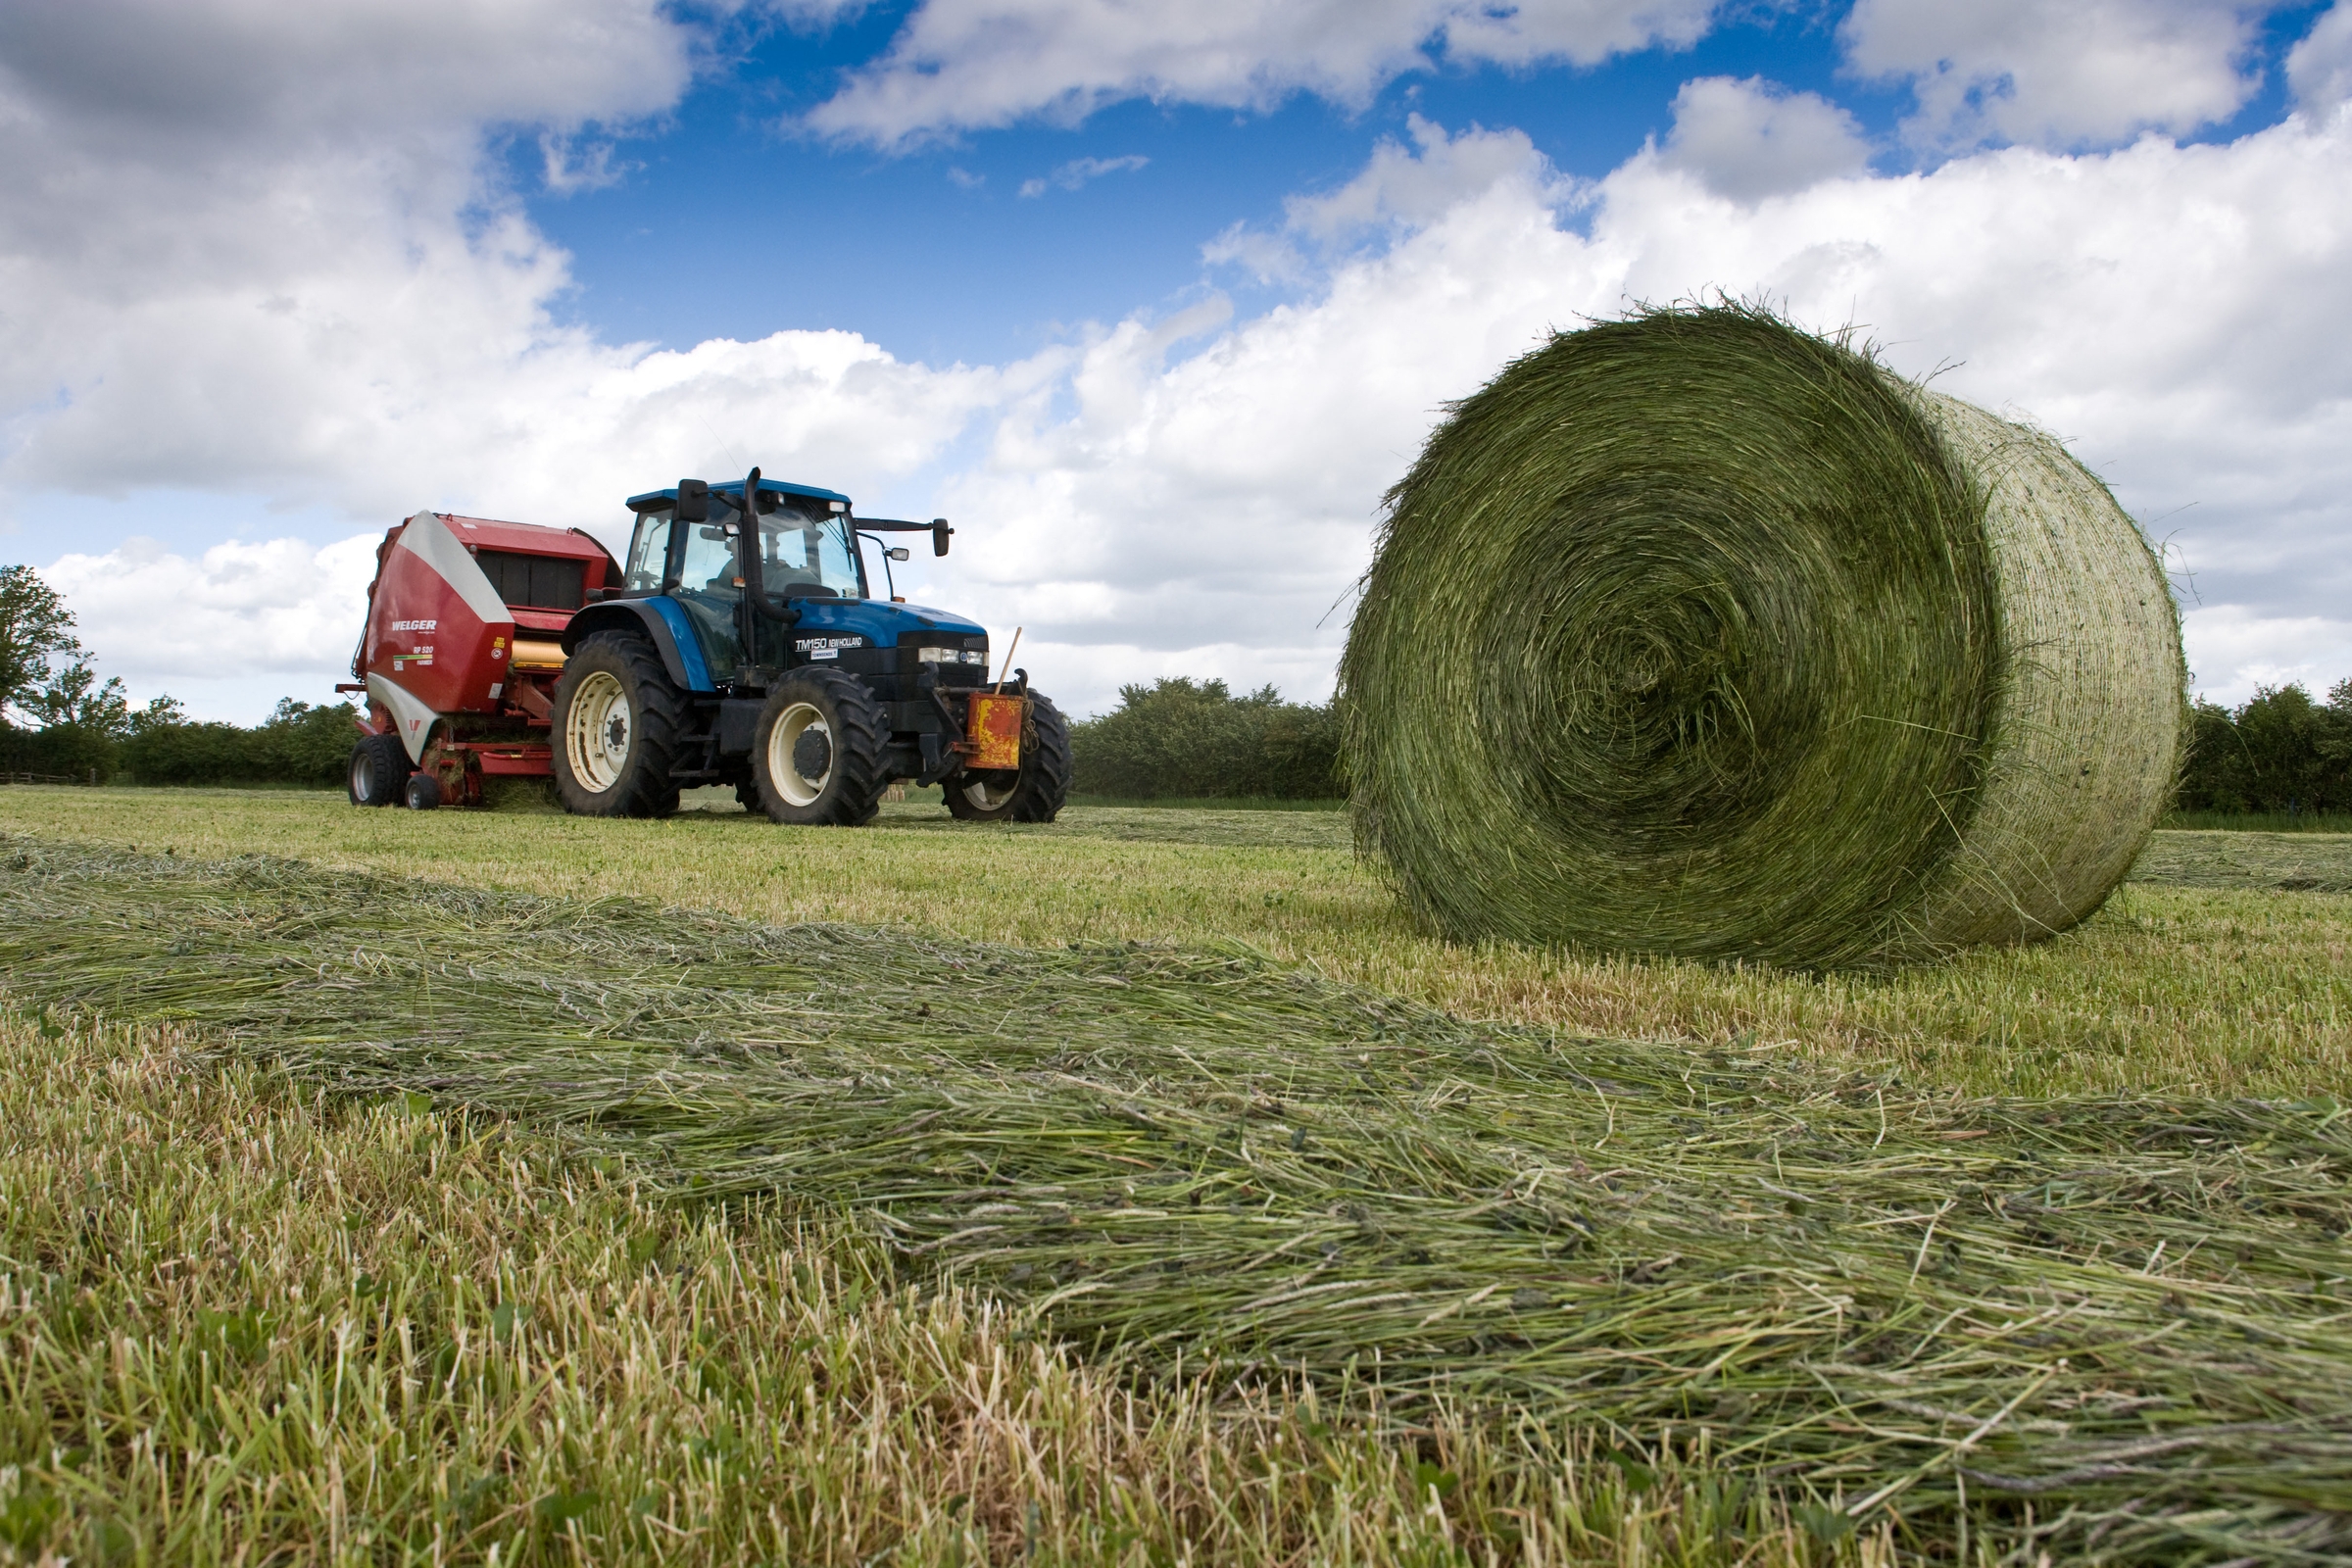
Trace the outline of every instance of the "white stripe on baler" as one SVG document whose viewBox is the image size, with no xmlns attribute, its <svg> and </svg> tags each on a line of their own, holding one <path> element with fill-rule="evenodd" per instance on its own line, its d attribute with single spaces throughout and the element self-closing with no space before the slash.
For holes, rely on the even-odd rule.
<svg viewBox="0 0 2352 1568">
<path fill-rule="evenodd" d="M 430 566 L 465 602 L 469 610 L 485 624 L 512 620 L 512 612 L 468 551 L 438 514 L 427 510 L 411 516 L 398 542 Z"/>
<path fill-rule="evenodd" d="M 420 763 L 422 752 L 440 715 L 414 695 L 381 674 L 369 672 L 365 679 L 369 699 L 392 713 L 396 732 L 414 762 Z"/>
</svg>

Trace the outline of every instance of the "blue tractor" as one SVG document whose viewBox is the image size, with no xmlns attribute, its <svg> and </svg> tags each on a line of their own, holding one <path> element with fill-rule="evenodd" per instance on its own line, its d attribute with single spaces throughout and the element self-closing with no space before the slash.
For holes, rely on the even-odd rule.
<svg viewBox="0 0 2352 1568">
<path fill-rule="evenodd" d="M 636 521 L 618 588 L 606 588 L 569 617 L 562 632 L 563 667 L 551 700 L 552 772 L 566 808 L 603 817 L 661 815 L 675 808 L 681 787 L 733 786 L 741 803 L 780 823 L 858 825 L 871 819 L 894 782 L 943 786 L 948 809 L 961 820 L 1052 821 L 1064 802 L 1072 770 L 1066 719 L 1017 669 L 991 678 L 987 632 L 963 616 L 903 603 L 890 567 L 909 555 L 883 535 L 928 531 L 935 556 L 948 554 L 950 525 L 857 517 L 846 494 L 763 478 L 756 467 L 744 481 L 715 485 L 692 479 L 628 500 Z M 886 591 L 874 594 L 862 544 L 876 545 Z"/>
</svg>

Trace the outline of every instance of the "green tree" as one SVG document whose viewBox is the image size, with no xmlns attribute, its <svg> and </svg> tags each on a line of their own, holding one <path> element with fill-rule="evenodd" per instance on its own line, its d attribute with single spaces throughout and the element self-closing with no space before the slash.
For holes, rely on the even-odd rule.
<svg viewBox="0 0 2352 1568">
<path fill-rule="evenodd" d="M 1073 726 L 1075 785 L 1080 793 L 1128 797 L 1244 797 L 1325 798 L 1345 793 L 1340 773 L 1338 724 L 1331 707 L 1285 703 L 1272 685 L 1237 698 L 1222 680 L 1164 677 L 1152 684 L 1123 686 L 1119 707 L 1109 713 Z"/>
<path fill-rule="evenodd" d="M 131 717 L 127 695 L 120 678 L 111 677 L 101 684 L 86 658 L 76 656 L 66 667 L 53 673 L 44 688 L 33 695 L 29 705 L 46 729 L 71 728 L 110 741 L 128 734 Z"/>
<path fill-rule="evenodd" d="M 55 590 L 28 564 L 0 565 L 0 724 L 14 720 L 35 728 L 47 720 L 42 704 L 52 686 L 54 661 L 83 662 L 87 655 L 74 634 L 74 618 Z"/>
<path fill-rule="evenodd" d="M 2183 809 L 2230 812 L 2352 811 L 2352 679 L 2335 684 L 2325 703 L 2316 702 L 2300 684 L 2262 689 L 2233 711 L 2202 699 L 2193 706 L 2188 720 L 2188 748 L 2177 802 Z"/>
<path fill-rule="evenodd" d="M 2181 809 L 2236 812 L 2251 811 L 2254 792 L 2251 764 L 2230 710 L 2202 697 L 2195 702 L 2188 717 L 2187 751 L 2177 799 Z"/>
</svg>

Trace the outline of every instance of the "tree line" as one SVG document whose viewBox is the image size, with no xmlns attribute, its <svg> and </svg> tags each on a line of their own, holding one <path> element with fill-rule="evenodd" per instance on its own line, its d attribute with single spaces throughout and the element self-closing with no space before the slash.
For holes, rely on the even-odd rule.
<svg viewBox="0 0 2352 1568">
<path fill-rule="evenodd" d="M 2187 755 L 2176 803 L 2182 811 L 2311 813 L 2352 811 L 2352 679 L 2336 682 L 2323 703 L 2298 684 L 2263 689 L 2234 710 L 2201 699 L 2189 710 Z"/>
<path fill-rule="evenodd" d="M 1222 680 L 1164 677 L 1151 685 L 1123 685 L 1118 706 L 1106 714 L 1072 725 L 1075 794 L 1132 799 L 1205 798 L 1330 799 L 1346 794 L 1338 716 L 1333 706 L 1286 703 L 1272 685 L 1236 697 Z"/>
<path fill-rule="evenodd" d="M 357 732 L 350 703 L 315 706 L 287 699 L 258 727 L 189 720 L 178 702 L 162 696 L 134 710 L 120 679 L 99 679 L 63 600 L 28 565 L 0 566 L 0 771 L 178 785 L 267 783 L 330 787 L 341 783 Z M 1223 680 L 1165 677 L 1123 687 L 1114 710 L 1072 725 L 1076 794 L 1126 799 L 1213 798 L 1329 799 L 1348 793 L 1336 706 L 1286 702 L 1271 684 L 1237 696 Z M 2185 760 L 2176 805 L 2188 812 L 2352 812 L 2352 680 L 2344 680 L 2318 701 L 2300 684 L 2265 689 L 2234 709 L 2200 699 L 2188 710 Z"/>
<path fill-rule="evenodd" d="M 0 772 L 159 784 L 278 784 L 331 786 L 341 782 L 357 732 L 351 704 L 313 706 L 286 698 L 259 727 L 190 720 L 181 705 L 167 695 L 133 710 L 120 678 L 100 680 L 60 596 L 29 565 L 0 565 Z"/>
</svg>

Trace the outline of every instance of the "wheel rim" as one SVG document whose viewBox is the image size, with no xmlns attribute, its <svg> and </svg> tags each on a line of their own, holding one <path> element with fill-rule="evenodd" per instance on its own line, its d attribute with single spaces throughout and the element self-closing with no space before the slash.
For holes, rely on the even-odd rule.
<svg viewBox="0 0 2352 1568">
<path fill-rule="evenodd" d="M 368 748 L 356 749 L 351 762 L 349 785 L 352 798 L 361 804 L 372 804 L 374 795 L 371 785 L 371 757 Z"/>
<path fill-rule="evenodd" d="M 567 760 L 576 779 L 591 793 L 604 793 L 618 781 L 633 740 L 633 715 L 626 692 L 617 678 L 602 670 L 586 675 L 574 689 L 567 712 L 565 743 Z"/>
<path fill-rule="evenodd" d="M 1001 809 L 1017 792 L 1018 781 L 999 788 L 993 787 L 986 781 L 976 779 L 963 788 L 964 798 L 976 808 L 986 811 Z"/>
<path fill-rule="evenodd" d="M 767 759 L 769 779 L 781 798 L 790 806 L 805 807 L 814 804 L 829 782 L 835 761 L 829 728 L 818 708 L 806 702 L 793 704 L 780 714 L 769 732 Z M 798 760 L 799 744 L 804 736 L 814 733 L 825 738 L 827 765 L 813 780 L 802 772 Z"/>
</svg>

